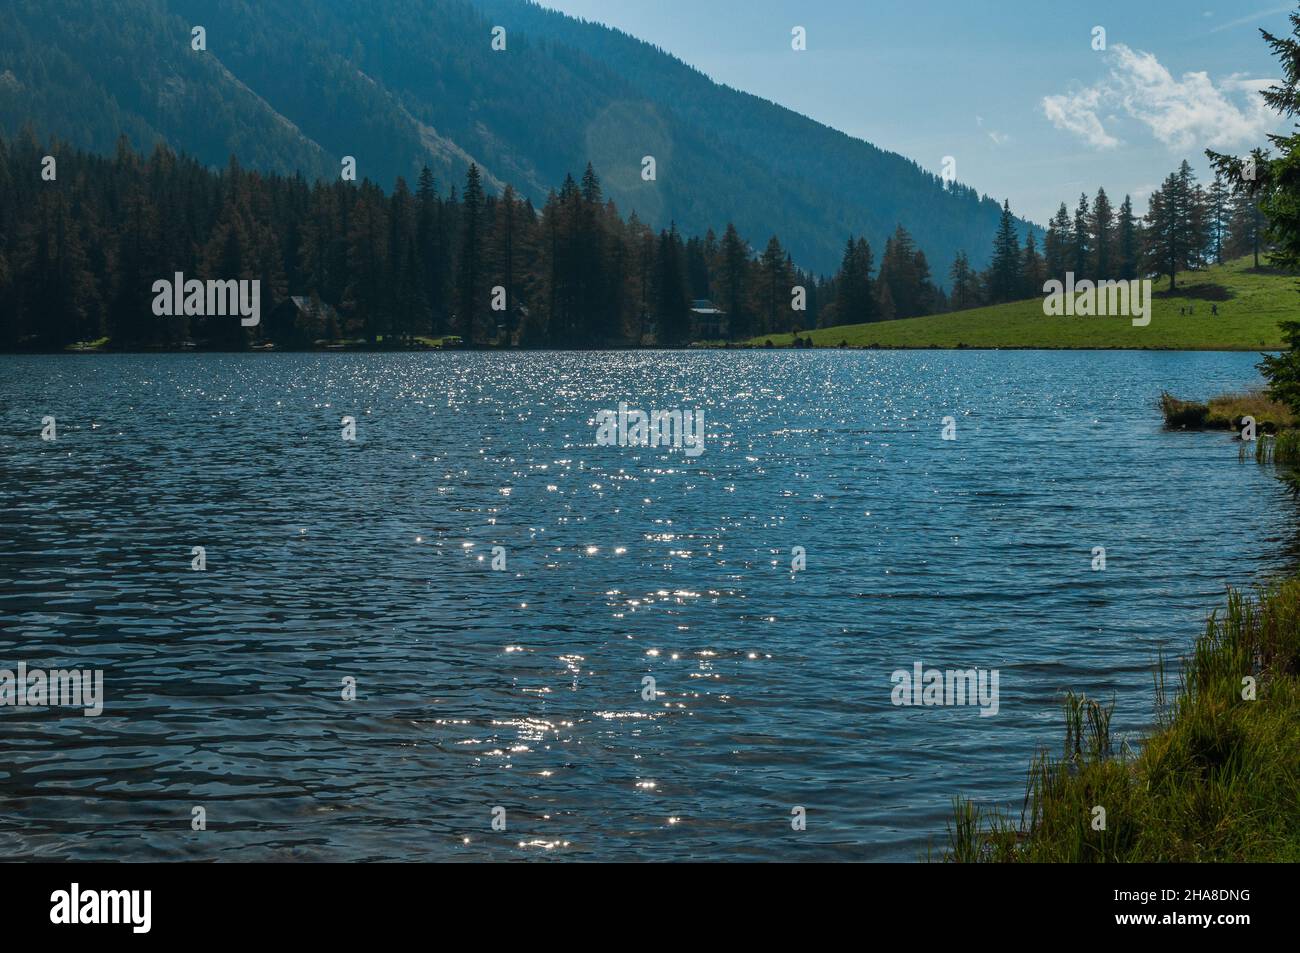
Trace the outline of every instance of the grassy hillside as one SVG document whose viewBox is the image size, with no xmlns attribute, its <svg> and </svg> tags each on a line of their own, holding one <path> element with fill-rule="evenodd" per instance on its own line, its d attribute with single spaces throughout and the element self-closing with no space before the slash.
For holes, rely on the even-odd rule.
<svg viewBox="0 0 1300 953">
<path fill-rule="evenodd" d="M 1168 280 L 1154 283 L 1150 325 L 1135 328 L 1128 317 L 1050 317 L 1043 314 L 1042 298 L 939 315 L 837 327 L 808 332 L 817 346 L 834 347 L 844 340 L 850 346 L 914 347 L 1047 348 L 1154 348 L 1220 350 L 1276 349 L 1282 345 L 1277 323 L 1285 318 L 1300 319 L 1300 276 L 1264 269 L 1253 271 L 1249 257 L 1201 271 L 1179 274 L 1175 296 L 1168 296 Z M 775 346 L 789 346 L 792 335 L 769 336 Z M 767 336 L 749 342 L 762 347 Z M 1218 316 L 1211 315 L 1212 305 L 1218 307 Z M 1180 309 L 1192 309 L 1191 314 L 1180 314 Z"/>
</svg>

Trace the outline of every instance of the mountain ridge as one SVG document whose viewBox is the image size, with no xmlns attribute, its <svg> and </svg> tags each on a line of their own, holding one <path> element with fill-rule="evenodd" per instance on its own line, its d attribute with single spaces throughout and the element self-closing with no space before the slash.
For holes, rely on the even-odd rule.
<svg viewBox="0 0 1300 953">
<path fill-rule="evenodd" d="M 66 0 L 54 12 L 36 0 L 13 0 L 0 15 L 0 78 L 0 132 L 12 136 L 27 122 L 81 147 L 109 153 L 123 133 L 139 149 L 161 140 L 216 167 L 235 154 L 243 166 L 325 179 L 337 177 L 342 156 L 356 155 L 360 174 L 389 189 L 399 176 L 411 183 L 427 163 L 444 186 L 460 183 L 471 160 L 496 191 L 508 183 L 539 206 L 548 191 L 591 162 L 618 208 L 654 225 L 700 235 L 732 222 L 757 248 L 775 233 L 800 264 L 825 274 L 835 271 L 848 234 L 865 235 L 879 254 L 898 222 L 912 233 L 942 285 L 955 254 L 964 249 L 977 267 L 987 262 L 1000 206 L 963 185 L 946 186 L 916 163 L 767 100 L 719 83 L 671 54 L 624 32 L 518 0 L 393 0 L 362 10 L 343 0 L 312 0 L 289 10 L 266 0 Z M 640 176 L 642 155 L 656 156 L 658 179 L 647 183 Z M 192 25 L 206 28 L 207 52 L 190 50 Z M 506 26 L 507 50 L 491 50 L 491 26 Z"/>
</svg>

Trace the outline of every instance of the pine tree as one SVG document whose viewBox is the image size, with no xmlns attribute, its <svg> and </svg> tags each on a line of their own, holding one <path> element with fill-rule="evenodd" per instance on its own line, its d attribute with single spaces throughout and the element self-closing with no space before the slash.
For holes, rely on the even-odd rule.
<svg viewBox="0 0 1300 953">
<path fill-rule="evenodd" d="M 359 334 L 373 344 L 390 329 L 388 253 L 389 233 L 385 208 L 368 189 L 359 190 L 349 214 L 347 241 L 347 273 L 349 278 L 340 307 L 347 320 L 345 331 L 349 334 Z"/>
<path fill-rule="evenodd" d="M 423 297 L 421 275 L 421 258 L 418 246 L 418 210 L 416 200 L 402 178 L 398 177 L 388 205 L 389 234 L 387 271 L 390 277 L 390 300 L 393 316 L 393 331 L 407 341 L 427 327 L 428 321 L 427 305 Z"/>
<path fill-rule="evenodd" d="M 692 299 L 708 299 L 710 294 L 709 269 L 703 239 L 696 237 L 692 237 L 686 241 L 685 248 L 689 292 Z"/>
<path fill-rule="evenodd" d="M 690 333 L 690 305 L 687 288 L 683 244 L 674 224 L 667 230 L 661 232 L 658 245 L 656 276 L 654 291 L 656 321 L 660 343 L 669 346 L 680 346 L 688 342 Z"/>
<path fill-rule="evenodd" d="M 916 316 L 927 313 L 933 306 L 933 286 L 930 282 L 929 268 L 923 255 L 919 255 L 911 234 L 900 224 L 887 241 L 881 263 L 877 284 L 889 286 L 888 300 L 894 316 L 899 318 Z M 886 301 L 882 290 L 878 295 L 878 302 Z M 884 312 L 881 308 L 880 313 L 883 318 Z"/>
<path fill-rule="evenodd" d="M 754 323 L 747 289 L 751 254 L 732 223 L 728 223 L 719 249 L 718 282 L 723 308 L 728 314 L 730 330 L 733 338 L 744 339 L 758 333 Z"/>
<path fill-rule="evenodd" d="M 1258 193 L 1253 193 L 1247 188 L 1239 188 L 1232 197 L 1227 226 L 1227 233 L 1225 245 L 1227 257 L 1232 258 L 1248 255 L 1253 255 L 1253 267 L 1258 269 L 1264 229 Z"/>
<path fill-rule="evenodd" d="M 1098 280 L 1114 279 L 1113 251 L 1115 238 L 1114 210 L 1104 188 L 1100 188 L 1093 203 L 1089 221 L 1089 227 L 1092 258 L 1091 275 Z"/>
<path fill-rule="evenodd" d="M 1022 286 L 1020 267 L 1021 253 L 1014 219 L 1007 200 L 1005 200 L 994 242 L 993 256 L 989 271 L 988 283 L 991 302 L 998 303 L 1015 300 L 1019 297 Z"/>
<path fill-rule="evenodd" d="M 979 305 L 978 282 L 977 275 L 971 266 L 967 254 L 963 251 L 958 251 L 950 272 L 950 279 L 952 291 L 949 299 L 954 310 L 964 310 Z"/>
<path fill-rule="evenodd" d="M 897 315 L 889 283 L 883 280 L 878 282 L 878 291 L 877 311 L 881 320 L 894 320 Z"/>
<path fill-rule="evenodd" d="M 1210 240 L 1214 262 L 1220 264 L 1224 262 L 1223 248 L 1228 226 L 1231 194 L 1227 182 L 1221 173 L 1216 173 L 1215 178 L 1207 193 L 1209 217 Z"/>
<path fill-rule="evenodd" d="M 443 211 L 433 174 L 427 165 L 421 169 L 416 192 L 416 243 L 419 262 L 419 277 L 422 305 L 428 315 L 427 334 L 439 335 L 448 329 L 447 285 L 448 265 L 448 250 L 445 244 L 441 219 Z"/>
<path fill-rule="evenodd" d="M 1132 280 L 1137 278 L 1140 265 L 1141 251 L 1141 236 L 1138 223 L 1135 217 L 1130 196 L 1126 195 L 1119 212 L 1117 226 L 1117 277 L 1121 280 Z"/>
<path fill-rule="evenodd" d="M 876 318 L 874 283 L 871 276 L 874 266 L 871 250 L 865 238 L 854 238 L 851 234 L 846 243 L 840 269 L 834 280 L 835 292 L 832 325 L 866 323 Z"/>
<path fill-rule="evenodd" d="M 1081 194 L 1079 203 L 1074 214 L 1071 253 L 1070 261 L 1074 272 L 1076 282 L 1090 277 L 1090 266 L 1092 255 L 1089 224 L 1090 214 L 1089 202 L 1086 194 Z"/>
<path fill-rule="evenodd" d="M 1269 239 L 1274 246 L 1271 256 L 1273 263 L 1293 269 L 1300 268 L 1300 129 L 1293 123 L 1290 135 L 1269 135 L 1270 141 L 1280 152 L 1274 160 L 1261 154 L 1257 162 L 1261 201 L 1256 204 L 1254 233 L 1259 236 L 1262 220 L 1266 220 Z M 1300 12 L 1292 12 L 1289 17 L 1292 30 L 1290 36 L 1279 36 L 1263 31 L 1263 36 L 1272 54 L 1279 62 L 1283 81 L 1261 92 L 1266 104 L 1283 118 L 1294 120 L 1300 113 Z"/>
<path fill-rule="evenodd" d="M 1070 267 L 1071 229 L 1069 213 L 1065 204 L 1061 203 L 1057 212 L 1051 220 L 1046 234 L 1044 246 L 1044 262 L 1045 278 L 1063 280 L 1066 272 Z"/>
<path fill-rule="evenodd" d="M 1208 153 L 1217 170 L 1228 178 L 1242 198 L 1242 215 L 1251 234 L 1257 268 L 1262 218 L 1267 217 L 1268 235 L 1276 245 L 1271 257 L 1274 263 L 1291 268 L 1300 267 L 1300 132 L 1293 123 L 1291 135 L 1270 135 L 1270 141 L 1281 153 L 1276 159 L 1257 147 L 1248 160 Z M 1284 79 L 1263 92 L 1264 101 L 1283 118 L 1292 119 L 1300 114 L 1300 11 L 1290 13 L 1291 37 L 1281 37 L 1261 31 L 1273 55 L 1279 60 Z M 1279 323 L 1289 348 L 1276 355 L 1265 355 L 1259 367 L 1268 381 L 1270 396 L 1286 403 L 1293 412 L 1300 413 L 1300 321 L 1287 320 Z"/>
<path fill-rule="evenodd" d="M 1042 295 L 1045 279 L 1045 272 L 1043 260 L 1037 251 L 1034 233 L 1031 227 L 1027 232 L 1021 266 L 1021 276 L 1022 288 L 1019 296 L 1026 298 Z"/>
<path fill-rule="evenodd" d="M 87 324 L 90 306 L 95 294 L 94 278 L 88 267 L 76 220 L 65 192 L 52 191 L 40 194 L 37 200 L 35 214 L 20 240 L 18 280 L 29 312 L 40 319 L 34 323 L 35 335 L 42 347 L 59 349 L 89 336 L 97 336 L 98 329 Z"/>
<path fill-rule="evenodd" d="M 1183 250 L 1183 264 L 1190 269 L 1200 268 L 1204 263 L 1206 249 L 1209 243 L 1206 207 L 1207 203 L 1203 192 L 1197 183 L 1190 164 L 1184 159 L 1177 173 L 1176 212 Z"/>
<path fill-rule="evenodd" d="M 116 234 L 116 288 L 109 306 L 108 333 L 118 347 L 138 346 L 159 338 L 174 341 L 183 340 L 189 330 L 186 316 L 154 317 L 152 313 L 152 283 L 163 274 L 158 267 L 160 252 L 158 234 L 158 214 L 143 189 L 137 186 L 130 191 L 122 206 L 123 221 Z M 152 322 L 161 322 L 165 327 L 154 327 Z"/>
<path fill-rule="evenodd" d="M 1203 191 L 1197 186 L 1190 165 L 1184 160 L 1178 170 L 1167 177 L 1161 187 L 1151 197 L 1144 233 L 1148 260 L 1153 270 L 1170 277 L 1170 291 L 1175 290 L 1177 271 L 1202 267 L 1208 245 L 1207 204 Z"/>
<path fill-rule="evenodd" d="M 1176 274 L 1185 257 L 1180 217 L 1178 209 L 1179 195 L 1179 182 L 1176 174 L 1170 174 L 1159 189 L 1155 190 L 1150 197 L 1148 210 L 1145 221 L 1144 235 L 1146 242 L 1146 253 L 1151 270 L 1158 274 L 1168 274 L 1170 281 L 1170 292 L 1176 289 Z"/>
<path fill-rule="evenodd" d="M 792 277 L 787 265 L 786 255 L 777 237 L 772 236 L 759 261 L 763 330 L 763 334 L 782 333 L 791 330 L 792 313 L 790 309 Z"/>
<path fill-rule="evenodd" d="M 488 292 L 483 264 L 485 243 L 484 198 L 480 172 L 476 164 L 471 163 L 461 204 L 461 241 L 458 255 L 457 290 L 456 303 L 459 333 L 466 343 L 476 347 L 485 341 L 488 318 Z"/>
<path fill-rule="evenodd" d="M 866 238 L 861 236 L 856 241 L 854 247 L 855 268 L 858 274 L 859 287 L 856 294 L 858 312 L 866 322 L 877 320 L 879 316 L 876 310 L 877 297 L 875 293 L 876 280 L 872 277 L 875 270 L 874 254 Z"/>
<path fill-rule="evenodd" d="M 652 316 L 658 247 L 654 232 L 637 218 L 635 211 L 630 217 L 627 230 L 630 247 L 629 259 L 631 263 L 630 274 L 634 283 L 630 296 L 635 315 L 633 337 L 636 344 L 645 344 Z"/>
<path fill-rule="evenodd" d="M 519 203 L 512 185 L 507 185 L 496 204 L 491 253 L 492 267 L 496 277 L 494 283 L 499 284 L 505 291 L 506 313 L 497 317 L 505 329 L 507 343 L 512 340 L 517 328 L 517 319 L 521 303 L 517 283 L 519 233 L 521 229 Z"/>
<path fill-rule="evenodd" d="M 240 185 L 239 173 L 235 169 L 220 219 L 202 255 L 201 272 L 209 278 L 217 280 L 261 280 L 256 273 L 256 246 L 251 227 L 247 193 Z M 230 316 L 210 315 L 202 316 L 195 331 L 209 346 L 224 350 L 243 350 L 247 345 L 247 334 L 239 321 Z"/>
<path fill-rule="evenodd" d="M 922 249 L 916 248 L 913 257 L 913 272 L 916 285 L 916 292 L 915 315 L 925 315 L 934 313 L 937 308 L 939 294 L 938 290 L 933 283 L 928 261 Z"/>
</svg>

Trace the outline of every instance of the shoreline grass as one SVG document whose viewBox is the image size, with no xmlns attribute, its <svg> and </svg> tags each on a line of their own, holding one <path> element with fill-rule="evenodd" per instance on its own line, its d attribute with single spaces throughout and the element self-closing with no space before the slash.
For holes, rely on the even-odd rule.
<svg viewBox="0 0 1300 953">
<path fill-rule="evenodd" d="M 1137 750 L 1114 751 L 1109 729 L 1113 706 L 1070 693 L 1065 699 L 1066 742 L 1060 758 L 1040 753 L 1030 770 L 1024 806 L 1018 824 L 1003 812 L 957 798 L 944 860 L 959 862 L 1292 862 L 1300 860 L 1300 580 L 1290 580 L 1250 596 L 1231 589 L 1225 610 L 1211 614 L 1205 631 L 1184 661 L 1180 691 L 1169 702 L 1162 663 L 1156 669 L 1157 725 Z M 1097 808 L 1105 809 L 1104 829 L 1096 829 Z"/>
<path fill-rule="evenodd" d="M 1205 631 L 1183 660 L 1180 688 L 1170 702 L 1163 657 L 1155 669 L 1155 724 L 1138 746 L 1115 752 L 1109 729 L 1114 706 L 1068 692 L 1064 699 L 1065 745 L 1059 758 L 1041 750 L 1030 766 L 1021 818 L 956 797 L 943 860 L 954 862 L 1293 862 L 1300 859 L 1300 578 L 1259 589 L 1253 596 L 1229 589 L 1226 607 L 1209 615 Z M 1253 446 L 1243 441 L 1238 458 L 1300 467 L 1300 435 L 1288 410 L 1260 391 L 1220 396 L 1204 404 L 1179 400 L 1164 392 L 1160 400 L 1167 427 L 1236 426 L 1244 413 L 1285 423 L 1274 434 L 1261 433 Z"/>
<path fill-rule="evenodd" d="M 1258 432 L 1271 434 L 1294 428 L 1300 422 L 1285 404 L 1271 397 L 1262 388 L 1250 391 L 1226 393 L 1212 398 L 1207 402 L 1181 400 L 1166 392 L 1160 393 L 1159 404 L 1166 428 L 1193 430 L 1241 430 L 1243 417 L 1249 416 L 1254 418 Z"/>
</svg>

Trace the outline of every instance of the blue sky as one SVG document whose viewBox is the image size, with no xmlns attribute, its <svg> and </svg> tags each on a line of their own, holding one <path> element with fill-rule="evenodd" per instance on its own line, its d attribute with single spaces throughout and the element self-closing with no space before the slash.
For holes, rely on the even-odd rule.
<svg viewBox="0 0 1300 953">
<path fill-rule="evenodd" d="M 1068 3 L 1057 0 L 909 0 L 542 0 L 543 4 L 571 15 L 606 23 L 663 48 L 723 83 L 759 95 L 905 156 L 938 173 L 945 155 L 955 157 L 957 179 L 999 199 L 1010 198 L 1014 211 L 1043 223 L 1063 200 L 1072 210 L 1080 192 L 1104 186 L 1117 202 L 1129 192 L 1142 213 L 1148 192 L 1185 157 L 1206 177 L 1205 147 L 1239 153 L 1285 125 L 1262 110 L 1254 90 L 1280 75 L 1255 27 L 1287 34 L 1290 4 L 1260 0 L 1187 2 L 1180 0 Z M 806 28 L 808 50 L 791 51 L 791 27 Z M 1106 51 L 1092 50 L 1093 27 L 1105 27 Z"/>
</svg>

